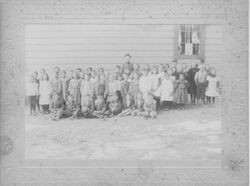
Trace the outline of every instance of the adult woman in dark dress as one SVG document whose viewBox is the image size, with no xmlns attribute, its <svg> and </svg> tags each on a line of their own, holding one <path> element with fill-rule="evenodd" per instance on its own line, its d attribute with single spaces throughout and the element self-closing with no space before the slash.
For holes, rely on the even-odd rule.
<svg viewBox="0 0 250 186">
<path fill-rule="evenodd" d="M 194 78 L 195 74 L 200 70 L 197 68 L 197 64 L 195 63 L 194 62 L 188 72 L 187 77 L 187 79 L 189 83 L 188 94 L 190 94 L 191 98 L 191 103 L 194 104 L 195 104 L 196 96 L 196 84 Z"/>
</svg>

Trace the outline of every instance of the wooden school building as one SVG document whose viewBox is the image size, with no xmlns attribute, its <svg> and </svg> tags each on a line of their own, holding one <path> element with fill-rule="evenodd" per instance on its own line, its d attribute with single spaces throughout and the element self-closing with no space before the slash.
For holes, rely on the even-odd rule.
<svg viewBox="0 0 250 186">
<path fill-rule="evenodd" d="M 28 70 L 34 69 L 38 70 L 43 67 L 48 71 L 55 66 L 59 66 L 63 69 L 68 70 L 91 67 L 96 68 L 103 67 L 108 70 L 112 69 L 116 65 L 121 65 L 124 61 L 124 54 L 129 53 L 132 57 L 131 61 L 134 63 L 145 64 L 154 64 L 169 63 L 174 60 L 180 63 L 190 63 L 203 61 L 216 67 L 218 72 L 221 72 L 223 65 L 223 39 L 224 9 L 219 6 L 223 6 L 224 1 L 216 1 L 216 3 L 195 0 L 187 1 L 165 1 L 161 0 L 153 1 L 141 1 L 108 1 L 107 5 L 103 0 L 99 5 L 97 1 L 88 1 L 73 12 L 68 13 L 63 11 L 58 15 L 52 15 L 38 24 L 30 19 L 25 27 L 25 63 Z"/>
</svg>

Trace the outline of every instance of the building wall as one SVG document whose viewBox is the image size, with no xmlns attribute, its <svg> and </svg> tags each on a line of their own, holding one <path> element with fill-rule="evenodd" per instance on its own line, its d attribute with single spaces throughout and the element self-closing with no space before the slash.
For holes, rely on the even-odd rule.
<svg viewBox="0 0 250 186">
<path fill-rule="evenodd" d="M 222 75 L 223 62 L 223 25 L 206 25 L 205 30 L 205 63 L 211 64 L 213 66 L 217 69 L 217 73 L 220 75 Z"/>
<path fill-rule="evenodd" d="M 173 47 L 174 25 L 143 25 L 137 24 L 133 25 L 125 24 L 76 24 L 72 25 L 68 24 L 64 25 L 31 25 L 26 27 L 26 54 L 25 56 L 27 65 L 43 66 L 44 64 L 62 66 L 62 68 L 73 68 L 78 67 L 85 68 L 89 66 L 98 67 L 102 67 L 109 69 L 118 64 L 122 64 L 124 61 L 124 54 L 129 53 L 132 57 L 133 62 L 141 64 L 145 63 L 156 64 L 170 62 L 173 56 Z"/>
<path fill-rule="evenodd" d="M 99 23 L 95 24 L 43 24 L 39 25 L 35 24 L 27 25 L 25 29 L 25 61 L 28 69 L 48 68 L 52 66 L 59 66 L 64 69 L 86 68 L 90 66 L 95 68 L 102 67 L 108 70 L 112 69 L 115 65 L 119 65 L 123 63 L 123 56 L 127 53 L 131 54 L 133 63 L 146 64 L 144 63 L 153 64 L 168 63 L 172 61 L 174 53 L 174 30 L 175 25 L 171 24 L 120 24 L 116 23 L 112 24 L 102 24 Z M 221 70 L 222 64 L 222 40 L 223 34 L 222 25 L 206 25 L 205 34 L 205 59 L 206 63 L 213 65 L 219 70 Z M 188 61 L 183 61 L 188 63 Z"/>
</svg>

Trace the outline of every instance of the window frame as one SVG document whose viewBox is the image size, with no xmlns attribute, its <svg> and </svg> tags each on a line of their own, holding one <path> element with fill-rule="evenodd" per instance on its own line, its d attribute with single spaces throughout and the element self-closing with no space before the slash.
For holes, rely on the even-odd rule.
<svg viewBox="0 0 250 186">
<path fill-rule="evenodd" d="M 183 25 L 181 24 L 177 24 L 179 25 L 175 25 L 174 30 L 174 61 L 178 61 L 178 59 L 201 59 L 199 60 L 204 61 L 205 57 L 205 25 L 203 24 L 198 24 L 196 25 L 200 25 L 200 34 L 201 32 L 200 39 L 200 54 L 198 55 L 179 55 L 178 52 L 178 34 L 180 25 Z M 189 25 L 187 24 L 182 24 L 185 25 Z"/>
</svg>

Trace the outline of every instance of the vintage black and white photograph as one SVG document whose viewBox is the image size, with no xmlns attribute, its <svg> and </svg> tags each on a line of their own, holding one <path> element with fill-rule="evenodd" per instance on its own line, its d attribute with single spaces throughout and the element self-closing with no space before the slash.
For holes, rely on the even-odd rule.
<svg viewBox="0 0 250 186">
<path fill-rule="evenodd" d="M 249 2 L 245 0 L 1 0 L 0 5 L 0 181 L 1 186 L 23 185 L 32 186 L 75 186 L 79 185 L 122 186 L 128 185 L 177 186 L 248 186 L 249 179 L 249 94 Z"/>
<path fill-rule="evenodd" d="M 136 24 L 132 25 L 96 24 L 85 25 L 73 24 L 48 25 L 44 24 L 25 26 L 25 58 L 26 76 L 25 151 L 25 157 L 32 159 L 62 159 L 66 158 L 91 160 L 100 159 L 143 160 L 174 159 L 221 160 L 221 122 L 222 72 L 222 47 L 223 27 L 219 25 L 193 24 L 162 24 L 146 25 Z"/>
</svg>

